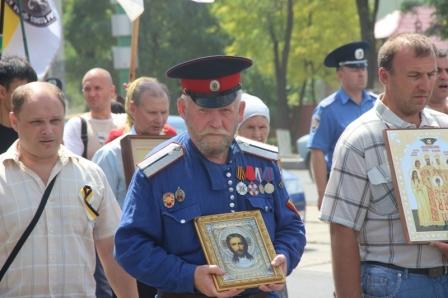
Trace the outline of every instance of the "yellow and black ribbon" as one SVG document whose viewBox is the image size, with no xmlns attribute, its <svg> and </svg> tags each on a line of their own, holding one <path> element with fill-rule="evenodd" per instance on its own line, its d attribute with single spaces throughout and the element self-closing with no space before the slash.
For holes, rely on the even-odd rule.
<svg viewBox="0 0 448 298">
<path fill-rule="evenodd" d="M 85 207 L 85 209 L 90 220 L 95 220 L 98 215 L 99 217 L 99 214 L 91 204 L 92 203 L 90 203 L 93 197 L 93 192 L 92 188 L 88 185 L 82 186 L 81 193 Z"/>
</svg>

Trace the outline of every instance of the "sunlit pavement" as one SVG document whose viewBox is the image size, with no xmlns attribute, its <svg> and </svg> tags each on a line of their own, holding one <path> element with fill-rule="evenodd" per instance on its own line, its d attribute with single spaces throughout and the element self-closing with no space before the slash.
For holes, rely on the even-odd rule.
<svg viewBox="0 0 448 298">
<path fill-rule="evenodd" d="M 299 265 L 287 279 L 287 283 L 289 298 L 303 298 L 301 297 L 322 298 L 333 297 L 333 283 L 331 267 L 331 260 L 330 241 L 328 224 L 321 222 L 318 218 L 319 213 L 316 206 L 316 192 L 315 187 L 306 171 L 294 171 L 300 178 L 304 185 L 307 202 L 307 207 L 305 223 L 307 238 L 307 245 Z"/>
</svg>

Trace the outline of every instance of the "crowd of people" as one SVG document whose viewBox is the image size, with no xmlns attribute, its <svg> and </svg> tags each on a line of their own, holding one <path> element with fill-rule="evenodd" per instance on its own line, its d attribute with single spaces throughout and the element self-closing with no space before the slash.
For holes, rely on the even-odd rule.
<svg viewBox="0 0 448 298">
<path fill-rule="evenodd" d="M 180 81 L 181 91 L 176 103 L 178 113 L 185 121 L 187 132 L 179 134 L 167 124 L 170 101 L 167 87 L 156 78 L 141 77 L 127 84 L 125 103 L 118 105 L 116 90 L 110 72 L 97 66 L 86 72 L 80 84 L 88 111 L 65 122 L 65 98 L 62 85 L 39 81 L 32 67 L 23 58 L 3 56 L 0 60 L 0 270 L 0 297 L 131 297 L 184 298 L 219 297 L 271 298 L 288 296 L 285 283 L 267 283 L 218 291 L 214 278 L 227 274 L 219 265 L 208 263 L 195 228 L 195 217 L 255 210 L 260 213 L 275 251 L 268 266 L 277 267 L 286 277 L 296 268 L 302 257 L 306 243 L 305 227 L 284 186 L 275 147 L 266 145 L 270 131 L 270 109 L 262 99 L 242 91 L 242 74 L 253 62 L 245 57 L 223 55 L 202 57 L 177 64 L 167 71 L 167 77 Z M 448 128 L 448 57 L 446 51 L 435 48 L 430 39 L 420 34 L 404 33 L 391 38 L 380 47 L 378 57 L 378 78 L 383 88 L 378 96 L 366 89 L 369 45 L 362 41 L 347 43 L 330 52 L 324 60 L 324 66 L 335 68 L 341 88 L 321 101 L 313 113 L 310 131 L 311 168 L 318 192 L 318 205 L 321 221 L 329 222 L 335 297 L 444 297 L 448 291 L 448 244 L 441 241 L 411 243 L 407 241 L 388 162 L 383 131 L 387 129 Z M 257 264 L 253 236 L 240 231 L 229 231 L 222 245 L 239 270 L 248 270 Z M 122 146 L 124 138 L 135 135 L 159 137 L 160 141 L 136 167 L 131 181 L 126 180 Z M 423 206 L 417 213 L 423 226 L 431 225 L 430 211 Z M 416 164 L 411 178 L 415 185 L 421 182 L 420 168 Z"/>
</svg>

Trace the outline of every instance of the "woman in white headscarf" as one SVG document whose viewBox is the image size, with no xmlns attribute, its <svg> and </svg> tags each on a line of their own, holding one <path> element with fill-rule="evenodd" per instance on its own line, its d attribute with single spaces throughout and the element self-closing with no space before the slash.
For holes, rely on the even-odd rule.
<svg viewBox="0 0 448 298">
<path fill-rule="evenodd" d="M 270 127 L 270 118 L 269 109 L 265 103 L 259 98 L 255 96 L 251 95 L 247 93 L 243 93 L 241 99 L 241 100 L 245 102 L 245 109 L 242 122 L 240 124 L 238 130 L 238 135 L 254 140 L 261 142 L 266 143 L 269 135 Z"/>
</svg>

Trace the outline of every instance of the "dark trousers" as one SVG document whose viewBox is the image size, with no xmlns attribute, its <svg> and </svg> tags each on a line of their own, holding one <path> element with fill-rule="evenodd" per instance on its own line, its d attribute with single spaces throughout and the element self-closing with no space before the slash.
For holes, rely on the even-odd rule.
<svg viewBox="0 0 448 298">
<path fill-rule="evenodd" d="M 95 269 L 94 276 L 96 283 L 96 293 L 95 293 L 97 298 L 110 298 L 114 297 L 113 292 L 108 282 L 103 268 L 99 259 L 98 255 L 96 255 L 96 265 Z"/>
<path fill-rule="evenodd" d="M 137 281 L 138 290 L 139 296 L 139 298 L 154 298 L 157 293 L 157 289 L 143 283 L 139 281 Z"/>
</svg>

